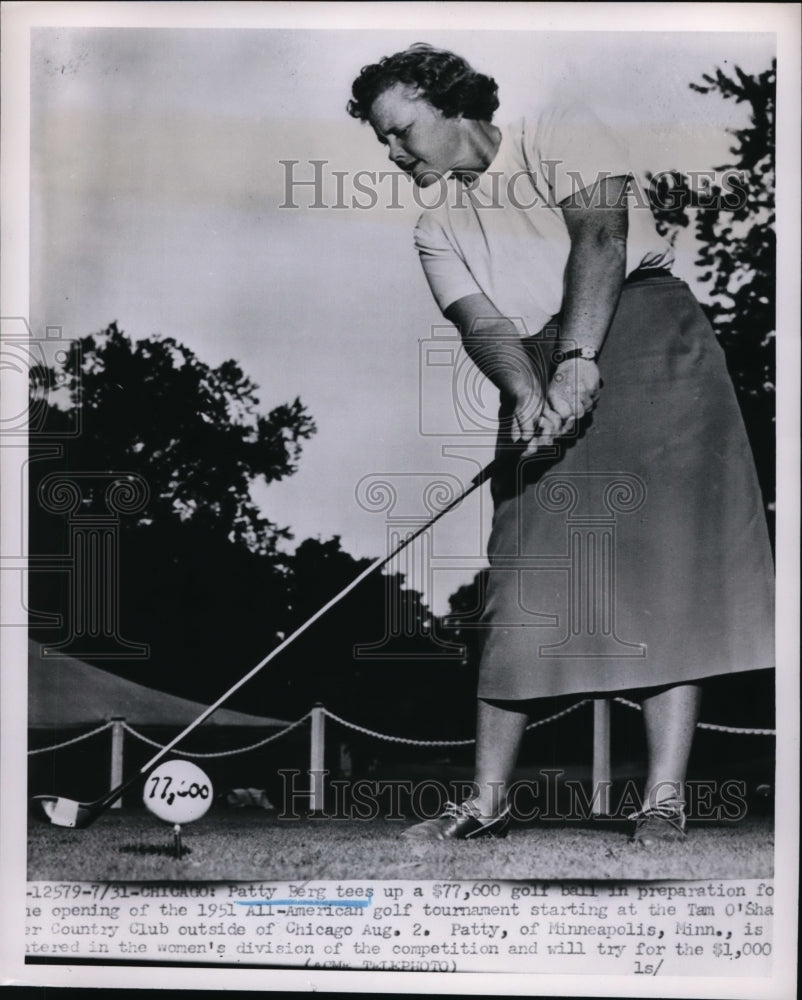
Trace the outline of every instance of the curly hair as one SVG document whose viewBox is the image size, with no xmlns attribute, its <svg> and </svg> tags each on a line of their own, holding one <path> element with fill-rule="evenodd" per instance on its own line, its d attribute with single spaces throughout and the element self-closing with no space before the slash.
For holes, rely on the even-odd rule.
<svg viewBox="0 0 802 1000">
<path fill-rule="evenodd" d="M 499 105 L 496 82 L 492 78 L 477 72 L 461 57 L 449 51 L 435 48 L 425 43 L 417 43 L 405 50 L 383 58 L 378 63 L 364 66 L 352 86 L 353 99 L 348 102 L 347 111 L 353 117 L 364 121 L 368 119 L 373 103 L 386 90 L 399 83 L 415 88 L 419 95 L 446 116 L 490 121 Z"/>
</svg>

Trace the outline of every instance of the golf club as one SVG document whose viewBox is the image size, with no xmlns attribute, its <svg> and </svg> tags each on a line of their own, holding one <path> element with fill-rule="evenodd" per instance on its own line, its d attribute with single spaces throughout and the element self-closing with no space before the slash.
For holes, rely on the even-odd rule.
<svg viewBox="0 0 802 1000">
<path fill-rule="evenodd" d="M 511 455 L 520 456 L 520 449 L 495 459 L 482 469 L 461 492 L 423 525 L 408 535 L 387 555 L 377 559 L 290 635 L 285 639 L 166 745 L 161 749 L 131 777 L 95 801 L 81 802 L 57 795 L 39 795 L 32 797 L 30 804 L 34 816 L 56 826 L 79 829 L 87 827 L 117 800 L 132 785 L 145 776 L 173 749 L 188 735 L 204 722 L 234 694 L 326 613 L 370 575 L 388 563 L 417 538 L 432 527 L 438 520 L 457 506 L 470 494 L 496 473 L 502 463 L 506 465 Z"/>
</svg>

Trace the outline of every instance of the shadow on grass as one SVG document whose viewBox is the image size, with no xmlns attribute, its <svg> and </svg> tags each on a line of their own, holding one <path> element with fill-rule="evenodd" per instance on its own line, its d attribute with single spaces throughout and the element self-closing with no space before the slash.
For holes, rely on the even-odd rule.
<svg viewBox="0 0 802 1000">
<path fill-rule="evenodd" d="M 137 855 L 142 856 L 163 856 L 173 858 L 182 858 L 192 853 L 192 849 L 184 845 L 177 848 L 171 844 L 160 845 L 146 844 L 126 844 L 119 847 L 120 853 Z"/>
</svg>

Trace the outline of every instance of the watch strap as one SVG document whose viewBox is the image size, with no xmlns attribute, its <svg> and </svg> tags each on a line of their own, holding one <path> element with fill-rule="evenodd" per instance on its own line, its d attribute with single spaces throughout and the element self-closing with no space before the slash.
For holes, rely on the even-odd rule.
<svg viewBox="0 0 802 1000">
<path fill-rule="evenodd" d="M 582 347 L 564 351 L 559 349 L 554 352 L 553 356 L 555 363 L 559 364 L 563 362 L 574 358 L 578 358 L 591 361 L 597 361 L 599 352 L 595 349 L 590 347 Z"/>
</svg>

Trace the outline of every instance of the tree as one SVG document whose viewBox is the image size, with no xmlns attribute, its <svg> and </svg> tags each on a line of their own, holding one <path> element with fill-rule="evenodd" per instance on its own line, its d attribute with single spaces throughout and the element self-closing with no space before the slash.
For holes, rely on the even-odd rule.
<svg viewBox="0 0 802 1000">
<path fill-rule="evenodd" d="M 691 177 L 676 170 L 651 178 L 652 207 L 659 229 L 674 243 L 680 229 L 692 225 L 698 245 L 699 280 L 708 287 L 709 301 L 703 305 L 724 350 L 749 435 L 768 512 L 773 509 L 775 481 L 774 476 L 776 246 L 774 228 L 776 62 L 764 72 L 752 77 L 736 66 L 729 75 L 717 67 L 713 75 L 703 75 L 703 83 L 690 83 L 691 90 L 704 95 L 715 94 L 746 106 L 749 118 L 745 127 L 730 129 L 732 162 L 712 168 L 722 182 L 700 187 Z"/>
<path fill-rule="evenodd" d="M 287 621 L 287 563 L 277 544 L 290 530 L 270 523 L 253 503 L 250 490 L 257 477 L 272 482 L 295 472 L 303 441 L 314 433 L 314 423 L 298 399 L 260 414 L 256 387 L 233 360 L 212 368 L 172 338 L 148 338 L 133 342 L 113 323 L 101 333 L 75 341 L 63 363 L 60 383 L 53 370 L 35 370 L 31 392 L 40 396 L 43 385 L 51 388 L 47 426 L 51 435 L 70 425 L 69 407 L 81 409 L 81 434 L 61 438 L 59 455 L 31 463 L 31 498 L 54 472 L 79 483 L 82 500 L 80 515 L 107 516 L 106 491 L 110 478 L 142 477 L 149 491 L 144 507 L 118 519 L 119 575 L 117 600 L 122 636 L 150 647 L 148 659 L 104 662 L 109 648 L 102 635 L 88 644 L 101 665 L 161 689 L 198 698 L 213 697 L 228 686 L 228 672 L 260 659 Z M 65 625 L 57 636 L 52 628 L 31 629 L 43 642 L 59 642 L 70 629 L 71 599 L 60 573 L 32 573 L 29 600 L 34 611 L 61 614 Z M 70 552 L 69 518 L 34 501 L 30 511 L 30 549 L 32 556 Z"/>
<path fill-rule="evenodd" d="M 418 591 L 405 586 L 404 574 L 375 572 L 313 625 L 286 653 L 259 685 L 269 699 L 280 699 L 292 705 L 292 715 L 317 700 L 354 722 L 386 733 L 432 739 L 455 730 L 462 736 L 472 728 L 473 684 L 455 684 L 455 671 L 465 672 L 462 663 L 434 639 L 432 614 Z M 360 574 L 374 560 L 354 558 L 342 549 L 339 536 L 328 540 L 306 539 L 289 559 L 290 628 L 297 628 Z"/>
<path fill-rule="evenodd" d="M 257 477 L 271 483 L 295 472 L 302 442 L 314 433 L 315 425 L 298 398 L 263 415 L 258 412 L 257 388 L 233 360 L 226 361 L 214 369 L 204 363 L 188 348 L 171 338 L 148 338 L 133 342 L 114 323 L 100 333 L 74 341 L 65 360 L 56 398 L 64 405 L 81 408 L 82 433 L 64 444 L 62 466 L 69 471 L 88 469 L 141 474 L 150 486 L 149 503 L 134 522 L 141 525 L 174 520 L 203 524 L 252 552 L 273 553 L 277 539 L 288 534 L 265 519 L 251 500 L 250 489 Z M 54 371 L 35 370 L 34 381 L 56 386 Z M 52 403 L 49 426 L 58 428 L 59 412 Z"/>
<path fill-rule="evenodd" d="M 32 464 L 31 495 L 54 470 L 69 476 L 84 471 L 145 478 L 151 493 L 144 508 L 120 519 L 120 605 L 123 637 L 151 646 L 148 660 L 115 661 L 93 656 L 103 667 L 156 688 L 209 703 L 358 576 L 373 559 L 356 559 L 342 549 L 340 539 L 306 539 L 290 555 L 277 547 L 290 533 L 266 520 L 252 502 L 249 488 L 258 475 L 271 483 L 295 471 L 302 443 L 315 429 L 299 399 L 259 415 L 256 387 L 232 360 L 212 370 L 176 340 L 153 338 L 132 342 L 114 323 L 101 333 L 76 342 L 63 365 L 65 380 L 58 386 L 55 371 L 36 370 L 32 390 L 39 398 L 43 386 L 52 389 L 46 424 L 50 433 L 69 426 L 67 406 L 80 407 L 83 419 L 81 435 L 63 438 L 61 456 Z M 351 719 L 386 730 L 430 734 L 440 732 L 438 697 L 447 680 L 444 671 L 432 677 L 428 631 L 431 615 L 418 592 L 404 587 L 403 576 L 374 573 L 229 701 L 230 707 L 265 715 L 295 718 L 319 700 Z M 31 553 L 67 553 L 69 546 L 67 518 L 31 505 Z M 58 574 L 34 574 L 30 598 L 34 609 L 69 614 L 69 594 L 61 587 Z M 355 647 L 382 643 L 389 602 L 401 609 L 402 621 L 416 623 L 415 633 L 392 636 L 394 658 L 355 654 Z M 97 487 L 88 479 L 86 506 L 103 515 L 105 481 L 101 474 Z M 51 629 L 33 630 L 43 642 L 58 642 Z"/>
</svg>

